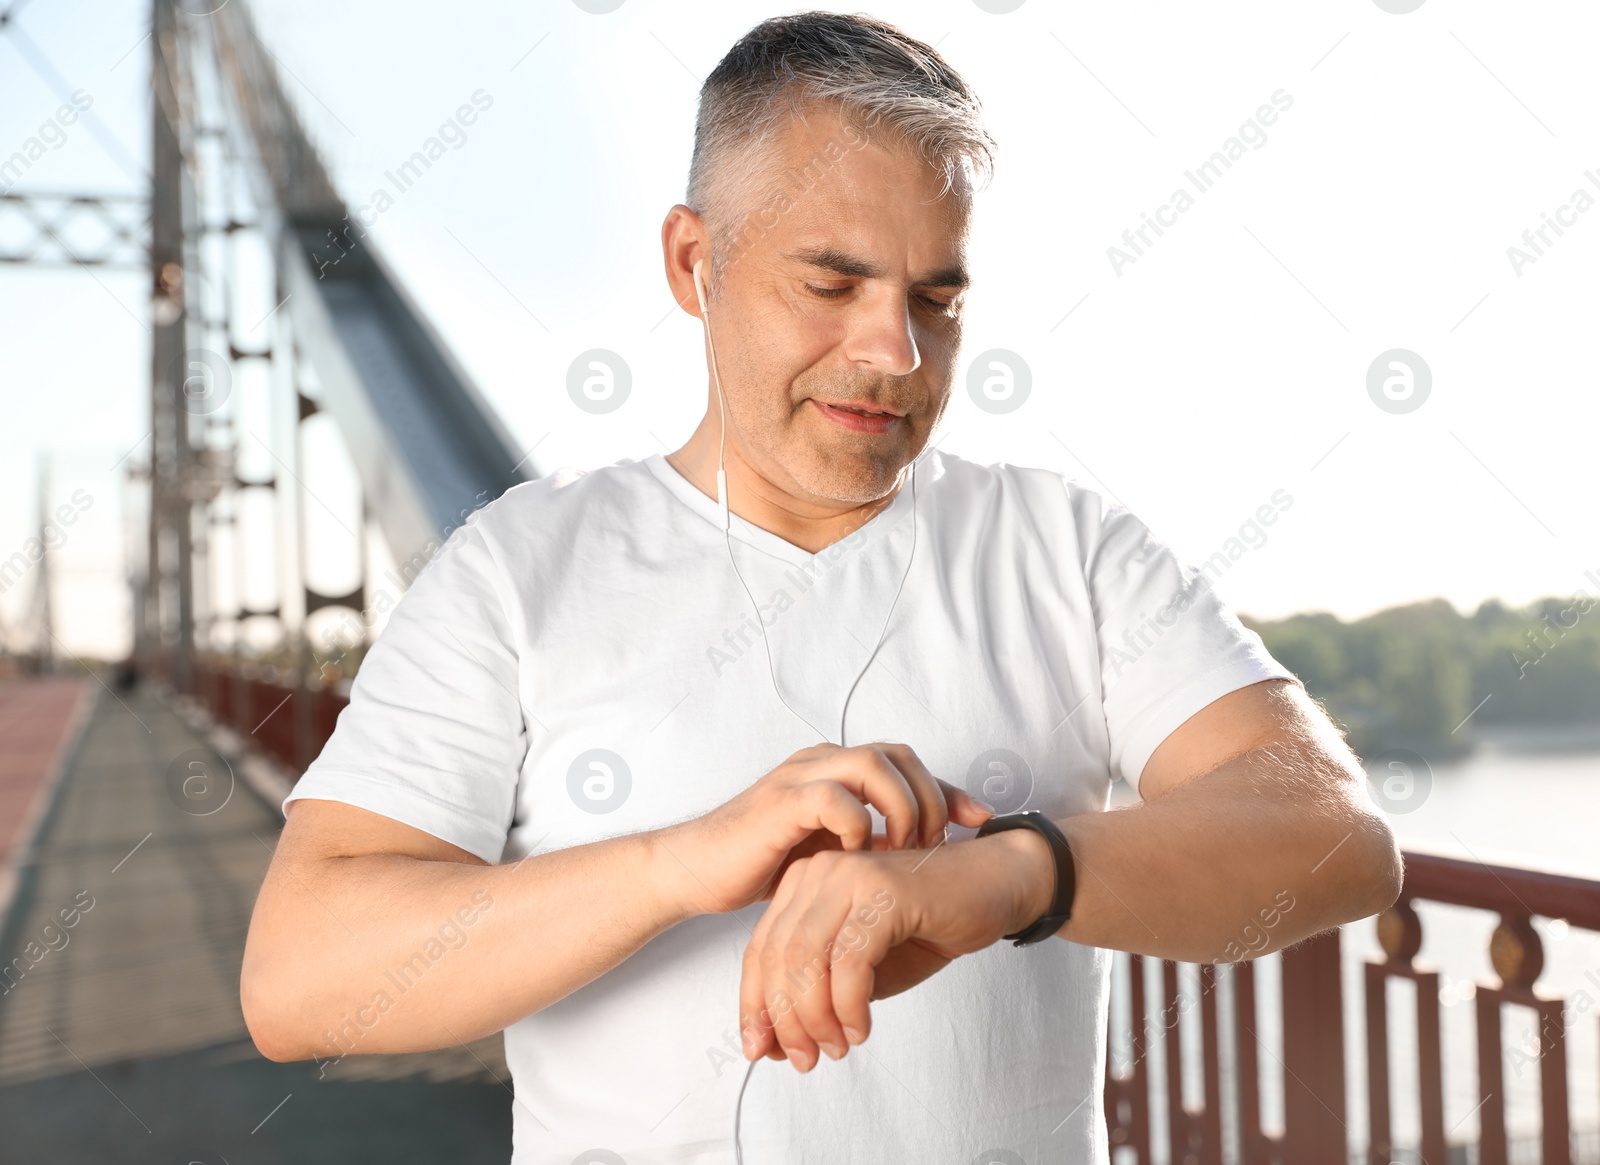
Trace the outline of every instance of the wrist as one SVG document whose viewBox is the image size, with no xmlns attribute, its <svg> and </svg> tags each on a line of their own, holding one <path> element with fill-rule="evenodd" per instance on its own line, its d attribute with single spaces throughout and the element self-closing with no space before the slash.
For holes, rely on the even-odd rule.
<svg viewBox="0 0 1600 1165">
<path fill-rule="evenodd" d="M 1048 841 L 1037 833 L 1026 829 L 1012 829 L 977 840 L 982 844 L 992 844 L 997 852 L 1002 854 L 1008 887 L 1011 891 L 1009 912 L 1003 934 L 1012 934 L 1029 927 L 1047 914 L 1053 902 L 1056 882 L 1055 863 Z"/>
<path fill-rule="evenodd" d="M 647 831 L 637 835 L 643 848 L 642 860 L 645 867 L 643 881 L 651 896 L 650 909 L 663 930 L 701 914 L 720 912 L 720 907 L 708 905 L 708 891 L 696 880 L 678 855 L 683 847 L 678 844 L 673 826 L 662 829 Z"/>
</svg>

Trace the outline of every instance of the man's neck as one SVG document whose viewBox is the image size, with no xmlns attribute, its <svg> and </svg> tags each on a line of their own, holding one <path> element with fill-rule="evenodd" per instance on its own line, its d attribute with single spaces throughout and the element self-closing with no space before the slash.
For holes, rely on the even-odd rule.
<svg viewBox="0 0 1600 1165">
<path fill-rule="evenodd" d="M 860 528 L 889 505 L 900 489 L 900 482 L 882 498 L 858 504 L 819 502 L 795 496 L 749 465 L 731 446 L 727 451 L 725 466 L 730 512 L 814 555 Z M 717 500 L 716 481 L 718 450 L 716 424 L 703 422 L 682 448 L 665 456 L 670 465 L 712 499 Z"/>
</svg>

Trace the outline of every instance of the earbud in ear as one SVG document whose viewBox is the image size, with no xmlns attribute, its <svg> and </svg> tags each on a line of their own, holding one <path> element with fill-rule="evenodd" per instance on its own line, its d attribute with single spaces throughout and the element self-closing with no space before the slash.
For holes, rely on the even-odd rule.
<svg viewBox="0 0 1600 1165">
<path fill-rule="evenodd" d="M 706 296 L 701 279 L 701 268 L 704 260 L 697 260 L 693 268 L 693 277 L 698 301 L 703 314 L 707 312 Z"/>
</svg>

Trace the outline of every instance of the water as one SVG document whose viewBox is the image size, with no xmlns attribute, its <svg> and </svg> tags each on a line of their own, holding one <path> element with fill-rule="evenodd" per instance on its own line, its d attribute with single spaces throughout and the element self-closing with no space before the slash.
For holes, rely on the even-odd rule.
<svg viewBox="0 0 1600 1165">
<path fill-rule="evenodd" d="M 1495 863 L 1554 869 L 1600 880 L 1600 840 L 1595 833 L 1600 821 L 1600 750 L 1536 750 L 1513 747 L 1512 738 L 1503 738 L 1482 747 L 1464 762 L 1433 766 L 1431 791 L 1416 810 L 1389 818 L 1403 844 Z"/>
</svg>

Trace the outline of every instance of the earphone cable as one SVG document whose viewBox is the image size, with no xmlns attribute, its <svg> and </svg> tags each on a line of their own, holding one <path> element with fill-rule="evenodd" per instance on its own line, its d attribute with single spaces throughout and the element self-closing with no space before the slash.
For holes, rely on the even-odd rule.
<svg viewBox="0 0 1600 1165">
<path fill-rule="evenodd" d="M 845 722 L 849 701 L 877 654 L 886 635 L 888 625 L 906 583 L 914 558 L 917 538 L 916 519 L 916 459 L 911 463 L 912 523 L 912 541 L 906 564 L 876 641 L 865 663 L 848 690 L 842 707 L 838 738 L 839 746 L 844 748 Z M 777 680 L 769 641 L 759 607 L 737 564 L 732 548 L 731 533 L 725 528 L 725 542 L 730 563 L 750 602 L 760 629 L 771 683 L 776 696 L 786 709 L 825 740 L 832 740 L 830 734 L 824 732 L 790 705 L 784 696 Z"/>
<path fill-rule="evenodd" d="M 717 476 L 717 490 L 727 554 L 733 570 L 753 609 L 761 634 L 771 683 L 778 700 L 789 712 L 826 741 L 831 739 L 791 705 L 784 696 L 777 680 L 769 641 L 760 608 L 740 570 L 733 552 L 725 467 L 726 423 L 725 401 L 721 389 L 705 293 L 701 286 L 698 261 L 694 269 L 694 281 L 700 304 L 719 409 L 719 458 Z M 911 526 L 911 545 L 904 570 L 875 642 L 863 666 L 848 689 L 842 706 L 838 737 L 840 747 L 844 747 L 846 718 L 850 699 L 880 649 L 914 561 L 917 541 L 917 508 L 916 467 L 923 454 L 919 454 L 909 465 L 912 499 Z M 743 1165 L 742 1146 L 740 1136 L 743 1095 L 759 1058 L 749 1063 L 736 1100 L 734 1124 L 735 1165 Z"/>
</svg>

